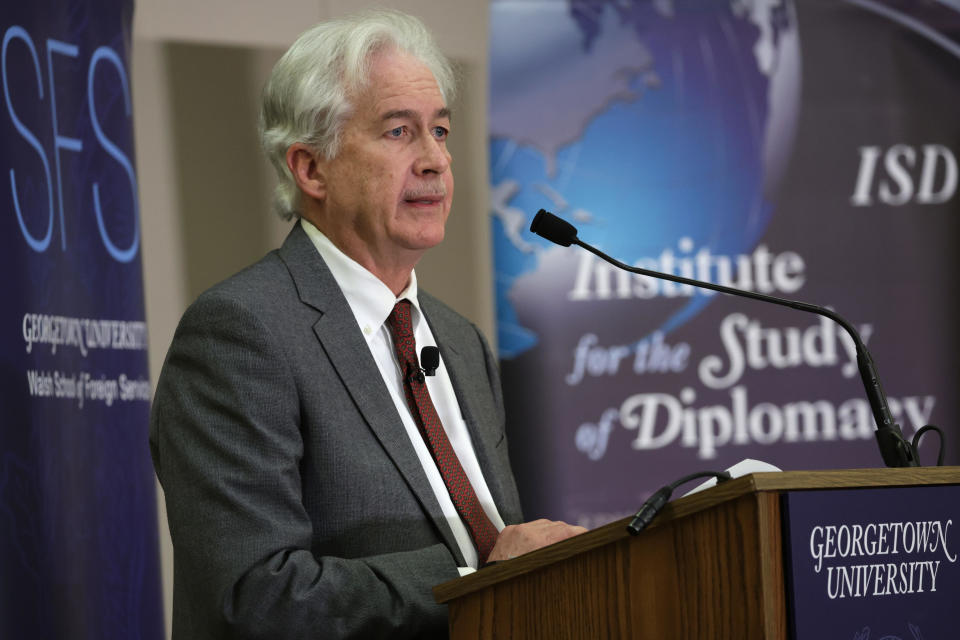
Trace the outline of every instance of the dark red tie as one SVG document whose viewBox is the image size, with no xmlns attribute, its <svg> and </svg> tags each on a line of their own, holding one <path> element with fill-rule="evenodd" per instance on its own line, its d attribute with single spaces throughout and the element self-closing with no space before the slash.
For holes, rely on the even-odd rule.
<svg viewBox="0 0 960 640">
<path fill-rule="evenodd" d="M 484 511 L 450 443 L 431 399 L 417 359 L 411 316 L 411 304 L 409 300 L 401 300 L 395 306 L 387 321 L 390 328 L 397 357 L 403 373 L 406 400 L 416 423 L 437 465 L 456 510 L 467 525 L 478 551 L 480 565 L 484 565 L 498 537 L 498 531 Z"/>
</svg>

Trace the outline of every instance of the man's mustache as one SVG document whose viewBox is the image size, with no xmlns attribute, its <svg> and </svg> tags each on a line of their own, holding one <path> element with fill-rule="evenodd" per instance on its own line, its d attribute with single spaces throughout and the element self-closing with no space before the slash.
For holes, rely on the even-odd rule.
<svg viewBox="0 0 960 640">
<path fill-rule="evenodd" d="M 409 201 L 413 200 L 434 199 L 444 199 L 448 193 L 444 182 L 438 182 L 436 183 L 429 183 L 406 189 L 403 193 L 403 199 Z"/>
</svg>

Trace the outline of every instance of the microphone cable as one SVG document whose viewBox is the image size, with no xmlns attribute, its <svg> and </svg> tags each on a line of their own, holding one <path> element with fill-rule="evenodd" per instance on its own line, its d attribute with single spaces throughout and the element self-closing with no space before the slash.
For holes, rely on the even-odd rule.
<svg viewBox="0 0 960 640">
<path fill-rule="evenodd" d="M 627 532 L 634 536 L 638 535 L 643 529 L 647 527 L 654 518 L 668 502 L 674 490 L 681 485 L 693 480 L 706 477 L 716 478 L 718 484 L 728 481 L 732 478 L 729 472 L 703 471 L 689 474 L 662 488 L 655 492 L 650 498 L 645 501 L 627 527 Z"/>
</svg>

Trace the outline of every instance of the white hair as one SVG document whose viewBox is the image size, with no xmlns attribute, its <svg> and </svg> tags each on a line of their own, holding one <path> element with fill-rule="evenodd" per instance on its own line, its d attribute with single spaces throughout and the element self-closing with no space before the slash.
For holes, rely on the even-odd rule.
<svg viewBox="0 0 960 640">
<path fill-rule="evenodd" d="M 343 126 L 353 108 L 348 99 L 368 84 L 371 58 L 382 51 L 393 50 L 408 54 L 419 60 L 432 72 L 444 101 L 449 105 L 455 89 L 454 72 L 422 21 L 412 16 L 393 10 L 373 10 L 321 23 L 302 34 L 276 64 L 263 90 L 259 123 L 260 143 L 280 178 L 274 196 L 274 209 L 279 216 L 288 220 L 300 213 L 300 191 L 286 163 L 286 151 L 295 143 L 306 144 L 327 159 L 333 159 L 338 151 Z"/>
</svg>

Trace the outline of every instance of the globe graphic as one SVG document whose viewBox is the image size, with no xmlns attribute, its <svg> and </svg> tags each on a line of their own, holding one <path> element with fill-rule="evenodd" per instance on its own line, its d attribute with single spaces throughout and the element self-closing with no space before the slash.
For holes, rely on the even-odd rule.
<svg viewBox="0 0 960 640">
<path fill-rule="evenodd" d="M 735 256 L 753 251 L 771 218 L 773 197 L 790 153 L 799 106 L 800 56 L 794 8 L 790 2 L 713 2 L 677 0 L 673 2 L 494 2 L 491 16 L 490 165 L 500 353 L 503 358 L 515 357 L 537 344 L 538 336 L 520 321 L 520 306 L 551 304 L 519 293 L 525 278 L 542 285 L 554 277 L 546 266 L 548 253 L 558 249 L 526 232 L 532 217 L 541 206 L 576 224 L 581 238 L 624 262 L 639 263 L 670 248 L 678 254 L 706 249 L 713 255 Z M 668 332 L 701 311 L 713 298 L 691 295 L 684 304 L 659 320 L 658 330 Z"/>
</svg>

